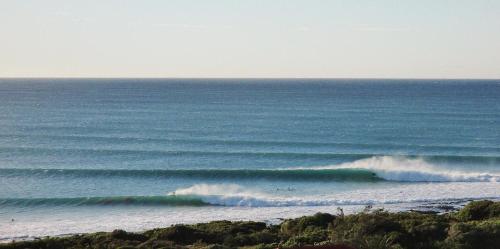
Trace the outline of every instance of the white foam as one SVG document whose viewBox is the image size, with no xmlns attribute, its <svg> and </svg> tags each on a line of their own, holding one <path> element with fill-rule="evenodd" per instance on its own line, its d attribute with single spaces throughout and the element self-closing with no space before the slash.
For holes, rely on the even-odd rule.
<svg viewBox="0 0 500 249">
<path fill-rule="evenodd" d="M 335 165 L 315 167 L 312 169 L 352 169 L 369 170 L 376 174 L 377 176 L 389 181 L 412 182 L 500 182 L 500 175 L 491 173 L 464 172 L 456 170 L 446 170 L 438 167 L 420 158 L 410 159 L 410 158 L 394 156 L 376 156 L 370 158 L 358 160 L 357 161 Z"/>
<path fill-rule="evenodd" d="M 197 196 L 202 199 L 203 202 L 214 205 L 225 206 L 273 206 L 274 201 L 269 200 L 271 197 L 263 193 L 257 191 L 253 191 L 235 184 L 196 184 L 187 188 L 177 190 L 168 194 Z"/>
<path fill-rule="evenodd" d="M 397 188 L 379 188 L 349 191 L 333 194 L 325 194 L 309 196 L 280 196 L 263 193 L 258 191 L 250 190 L 235 184 L 197 184 L 187 188 L 181 189 L 175 191 L 175 195 L 184 195 L 195 196 L 201 199 L 205 203 L 218 206 L 235 207 L 305 207 L 328 206 L 359 205 L 376 205 L 429 202 L 434 201 L 450 201 L 491 198 L 497 198 L 500 187 L 498 183 L 443 183 L 415 184 L 400 186 Z M 435 191 L 432 189 L 438 189 L 441 191 Z"/>
<path fill-rule="evenodd" d="M 187 188 L 179 189 L 168 194 L 185 195 L 218 195 L 237 196 L 260 195 L 264 195 L 257 191 L 253 191 L 249 189 L 236 184 L 196 184 Z"/>
</svg>

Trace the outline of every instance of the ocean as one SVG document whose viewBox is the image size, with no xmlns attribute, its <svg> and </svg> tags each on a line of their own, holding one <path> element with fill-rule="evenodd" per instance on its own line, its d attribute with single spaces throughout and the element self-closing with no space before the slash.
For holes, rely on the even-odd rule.
<svg viewBox="0 0 500 249">
<path fill-rule="evenodd" d="M 194 223 L 215 220 L 257 220 L 271 223 L 317 212 L 357 212 L 368 206 L 395 211 L 414 209 L 437 210 L 476 199 L 500 199 L 500 80 L 459 80 L 305 79 L 0 79 L 0 241 L 27 239 L 36 237 L 122 229 L 137 231 L 180 223 Z"/>
</svg>

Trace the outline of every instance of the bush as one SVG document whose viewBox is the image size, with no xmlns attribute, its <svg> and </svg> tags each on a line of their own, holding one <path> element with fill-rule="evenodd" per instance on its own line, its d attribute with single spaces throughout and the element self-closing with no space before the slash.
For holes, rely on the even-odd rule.
<svg viewBox="0 0 500 249">
<path fill-rule="evenodd" d="M 123 230 L 115 230 L 110 234 L 111 238 L 115 239 L 135 241 L 139 241 L 143 242 L 147 240 L 147 238 L 146 236 L 142 234 L 132 233 L 127 232 Z"/>
<path fill-rule="evenodd" d="M 280 227 L 281 227 L 280 231 L 282 235 L 289 236 L 299 235 L 307 229 L 311 229 L 318 228 L 325 229 L 329 227 L 336 218 L 336 216 L 330 214 L 324 213 L 318 213 L 312 216 L 306 216 L 295 219 L 286 220 L 282 223 Z"/>
<path fill-rule="evenodd" d="M 448 238 L 446 240 L 447 245 L 451 248 L 470 249 L 476 248 L 487 249 L 498 249 L 500 246 L 500 219 L 492 219 L 494 220 L 476 221 L 462 223 L 462 222 L 453 224 L 450 229 Z"/>
<path fill-rule="evenodd" d="M 495 202 L 487 200 L 482 201 L 477 201 L 471 202 L 462 209 L 457 213 L 456 218 L 461 221 L 465 221 L 482 220 L 495 217 L 500 217 L 500 202 Z"/>
<path fill-rule="evenodd" d="M 200 232 L 193 228 L 189 226 L 183 225 L 177 225 L 161 230 L 156 234 L 156 238 L 160 240 L 166 240 L 175 242 L 181 244 L 191 244 L 197 241 L 202 240 L 203 236 Z"/>
</svg>

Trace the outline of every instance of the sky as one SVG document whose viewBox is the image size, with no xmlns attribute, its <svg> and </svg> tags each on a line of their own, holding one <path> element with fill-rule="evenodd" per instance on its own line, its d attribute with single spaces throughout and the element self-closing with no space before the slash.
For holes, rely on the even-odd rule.
<svg viewBox="0 0 500 249">
<path fill-rule="evenodd" d="M 34 0 L 0 0 L 0 77 L 168 77 L 289 78 L 500 78 L 500 0 L 278 0 Z"/>
</svg>

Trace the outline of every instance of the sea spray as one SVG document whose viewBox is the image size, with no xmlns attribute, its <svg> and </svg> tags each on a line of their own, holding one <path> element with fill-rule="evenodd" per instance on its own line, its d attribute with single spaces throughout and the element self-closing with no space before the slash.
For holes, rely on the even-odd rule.
<svg viewBox="0 0 500 249">
<path fill-rule="evenodd" d="M 345 163 L 337 165 L 314 167 L 314 169 L 320 170 L 324 170 L 328 169 L 333 170 L 349 169 L 366 170 L 374 173 L 379 177 L 388 181 L 411 182 L 500 182 L 500 175 L 490 173 L 464 172 L 457 170 L 446 170 L 437 167 L 421 158 L 408 158 L 401 156 L 376 156 L 370 158 L 358 160 L 353 162 Z"/>
</svg>

